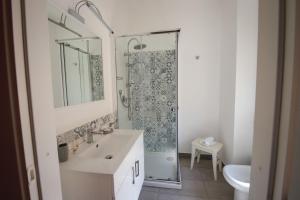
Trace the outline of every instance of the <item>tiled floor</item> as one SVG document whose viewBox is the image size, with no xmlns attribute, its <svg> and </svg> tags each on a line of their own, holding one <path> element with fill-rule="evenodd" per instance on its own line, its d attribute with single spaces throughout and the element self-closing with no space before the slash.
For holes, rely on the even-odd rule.
<svg viewBox="0 0 300 200">
<path fill-rule="evenodd" d="M 180 158 L 181 169 L 182 179 L 182 190 L 168 189 L 149 187 L 144 186 L 140 195 L 139 200 L 233 200 L 233 188 L 227 184 L 221 172 L 218 175 L 218 180 L 214 181 L 213 177 L 212 164 L 211 160 L 200 160 L 200 163 L 195 162 L 193 170 L 190 170 L 190 158 Z"/>
</svg>

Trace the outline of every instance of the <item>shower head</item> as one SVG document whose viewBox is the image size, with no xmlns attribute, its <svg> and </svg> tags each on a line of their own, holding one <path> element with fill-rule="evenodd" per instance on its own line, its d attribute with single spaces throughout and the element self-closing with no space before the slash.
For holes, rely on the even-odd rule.
<svg viewBox="0 0 300 200">
<path fill-rule="evenodd" d="M 145 48 L 146 48 L 146 44 L 138 44 L 133 47 L 135 50 L 141 50 Z"/>
</svg>

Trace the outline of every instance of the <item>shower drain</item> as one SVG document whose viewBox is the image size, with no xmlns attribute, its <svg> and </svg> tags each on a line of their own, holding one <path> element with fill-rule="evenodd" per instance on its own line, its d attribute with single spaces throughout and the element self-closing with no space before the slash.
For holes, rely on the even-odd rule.
<svg viewBox="0 0 300 200">
<path fill-rule="evenodd" d="M 111 155 L 107 155 L 106 154 L 105 159 L 112 159 L 114 157 Z"/>
</svg>

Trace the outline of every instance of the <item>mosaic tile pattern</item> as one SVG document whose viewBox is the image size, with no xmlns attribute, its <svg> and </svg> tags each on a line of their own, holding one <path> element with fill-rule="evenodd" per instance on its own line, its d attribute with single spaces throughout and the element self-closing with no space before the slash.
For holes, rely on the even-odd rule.
<svg viewBox="0 0 300 200">
<path fill-rule="evenodd" d="M 101 117 L 94 120 L 90 122 L 84 124 L 71 130 L 64 133 L 58 135 L 57 138 L 57 144 L 66 143 L 70 144 L 71 143 L 75 140 L 79 138 L 82 138 L 84 141 L 88 130 L 95 132 L 103 127 L 106 127 L 113 123 L 115 126 L 116 122 L 116 112 L 114 112 Z"/>
<path fill-rule="evenodd" d="M 152 51 L 133 53 L 129 55 L 129 68 L 131 89 L 132 121 L 132 125 L 134 129 L 144 129 L 144 138 L 145 150 L 149 152 L 167 152 L 176 151 L 177 147 L 177 115 L 177 69 L 176 50 L 166 50 L 164 51 Z"/>
<path fill-rule="evenodd" d="M 103 70 L 103 66 L 102 57 L 99 55 L 90 55 L 90 62 L 92 81 L 92 95 L 93 101 L 104 99 L 104 89 Z"/>
</svg>

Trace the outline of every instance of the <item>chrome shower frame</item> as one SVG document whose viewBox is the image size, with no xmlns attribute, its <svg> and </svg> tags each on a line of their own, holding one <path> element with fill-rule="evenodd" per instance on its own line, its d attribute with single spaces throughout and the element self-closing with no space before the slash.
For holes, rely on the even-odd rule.
<svg viewBox="0 0 300 200">
<path fill-rule="evenodd" d="M 178 131 L 177 134 L 177 167 L 178 165 L 177 173 L 178 179 L 177 181 L 161 180 L 155 180 L 145 179 L 144 181 L 144 185 L 147 186 L 163 188 L 178 189 L 182 189 L 182 183 L 180 166 L 178 148 Z M 177 58 L 177 89 L 178 87 L 178 48 L 179 38 L 180 28 L 176 28 L 178 29 L 173 29 L 161 31 L 150 32 L 134 34 L 127 35 L 123 35 L 115 36 L 115 45 L 116 43 L 116 39 L 119 37 L 134 37 L 151 35 L 158 34 L 168 33 L 177 32 L 177 44 L 176 48 Z M 115 57 L 116 71 L 117 69 L 117 56 L 116 51 L 117 53 L 116 44 L 115 46 Z M 116 84 L 117 86 L 117 81 L 122 80 L 123 80 L 123 77 L 116 76 Z M 178 129 L 178 121 L 177 123 L 177 131 Z M 178 91 L 177 93 L 177 100 L 178 98 Z M 129 51 L 127 51 L 129 57 Z M 116 112 L 119 112 L 118 108 Z M 177 108 L 180 108 L 178 106 L 177 104 Z M 178 113 L 178 109 L 177 110 Z"/>
</svg>

